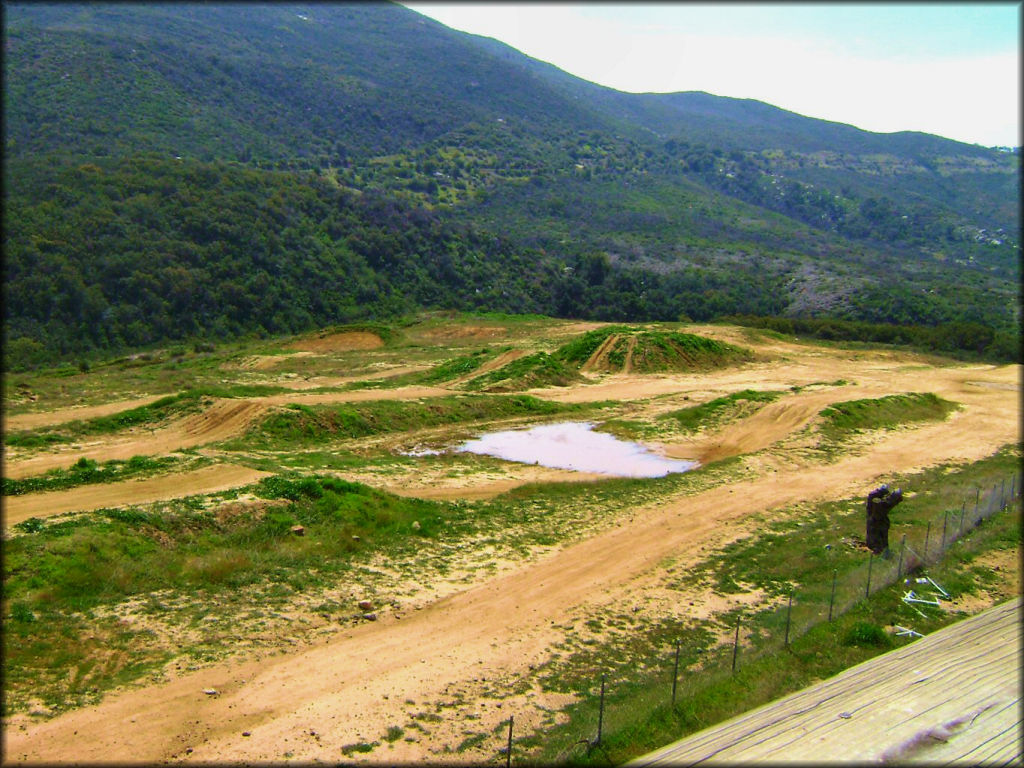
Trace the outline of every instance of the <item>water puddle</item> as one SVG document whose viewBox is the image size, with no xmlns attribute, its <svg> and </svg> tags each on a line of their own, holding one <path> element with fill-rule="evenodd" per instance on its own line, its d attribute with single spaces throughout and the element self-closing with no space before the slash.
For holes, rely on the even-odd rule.
<svg viewBox="0 0 1024 768">
<path fill-rule="evenodd" d="M 593 431 L 594 424 L 585 422 L 565 422 L 539 426 L 528 429 L 491 433 L 462 444 L 455 450 L 492 456 L 512 461 L 555 468 L 625 477 L 660 477 L 670 473 L 685 472 L 698 466 L 697 462 L 665 458 L 637 443 L 622 441 L 609 434 Z"/>
</svg>

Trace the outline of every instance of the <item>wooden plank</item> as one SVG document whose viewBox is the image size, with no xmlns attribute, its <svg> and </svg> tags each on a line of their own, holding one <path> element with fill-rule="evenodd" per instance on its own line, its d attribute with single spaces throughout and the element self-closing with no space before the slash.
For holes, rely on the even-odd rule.
<svg viewBox="0 0 1024 768">
<path fill-rule="evenodd" d="M 633 766 L 769 761 L 786 762 L 969 762 L 973 764 L 1019 764 L 1022 758 L 1021 673 L 1021 598 L 1016 598 L 861 664 L 820 683 L 692 735 L 629 763 Z"/>
</svg>

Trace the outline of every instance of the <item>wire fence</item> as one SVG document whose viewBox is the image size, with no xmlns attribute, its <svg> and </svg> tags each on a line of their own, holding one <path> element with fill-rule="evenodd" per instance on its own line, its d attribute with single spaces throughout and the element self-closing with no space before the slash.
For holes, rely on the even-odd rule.
<svg viewBox="0 0 1024 768">
<path fill-rule="evenodd" d="M 600 748 L 604 738 L 641 721 L 646 713 L 660 706 L 685 707 L 687 698 L 709 684 L 736 675 L 745 662 L 782 650 L 818 624 L 833 621 L 859 602 L 907 577 L 912 573 L 942 560 L 953 545 L 971 530 L 1021 497 L 1023 476 L 1016 474 L 988 489 L 976 488 L 974 494 L 961 500 L 960 506 L 914 524 L 880 555 L 867 554 L 863 563 L 840 575 L 836 569 L 826 583 L 802 585 L 785 596 L 771 609 L 759 611 L 756 617 L 738 614 L 729 643 L 720 646 L 704 660 L 697 674 L 679 676 L 679 645 L 666 661 L 671 679 L 662 691 L 653 689 L 630 697 L 628 706 L 618 707 L 605 701 L 612 688 L 605 674 L 595 681 L 593 694 L 599 696 L 596 722 L 586 721 L 583 726 L 591 729 L 560 756 L 565 760 L 575 748 L 590 750 Z M 907 581 L 903 602 L 923 617 L 944 598 L 949 597 L 941 585 L 925 577 Z M 513 718 L 508 719 L 507 742 L 499 750 L 500 761 L 510 767 L 514 749 Z M 897 626 L 898 634 L 917 635 L 911 628 Z"/>
</svg>

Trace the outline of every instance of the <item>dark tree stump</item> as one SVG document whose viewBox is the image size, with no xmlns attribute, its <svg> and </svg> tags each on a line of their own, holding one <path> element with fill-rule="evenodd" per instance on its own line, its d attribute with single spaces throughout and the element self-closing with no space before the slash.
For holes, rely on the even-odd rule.
<svg viewBox="0 0 1024 768">
<path fill-rule="evenodd" d="M 888 549 L 888 532 L 890 527 L 889 512 L 902 501 L 902 493 L 901 488 L 891 492 L 887 485 L 883 485 L 868 494 L 866 506 L 866 542 L 869 549 L 876 554 L 881 554 Z"/>
</svg>

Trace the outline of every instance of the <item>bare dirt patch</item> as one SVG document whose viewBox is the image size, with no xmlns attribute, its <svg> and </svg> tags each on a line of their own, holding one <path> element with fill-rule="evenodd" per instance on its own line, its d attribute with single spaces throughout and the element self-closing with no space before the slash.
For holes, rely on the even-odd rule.
<svg viewBox="0 0 1024 768">
<path fill-rule="evenodd" d="M 509 332 L 507 328 L 499 326 L 454 325 L 424 330 L 418 333 L 422 338 L 437 342 L 445 342 L 457 340 L 488 340 L 508 337 Z"/>
<path fill-rule="evenodd" d="M 294 349 L 317 353 L 326 353 L 359 350 L 372 350 L 384 346 L 384 342 L 378 334 L 365 331 L 345 331 L 320 337 L 309 338 L 295 342 L 291 345 Z"/>
<path fill-rule="evenodd" d="M 315 353 L 311 351 L 300 351 L 290 355 L 285 354 L 277 355 L 254 355 L 243 358 L 237 365 L 238 368 L 252 370 L 268 370 L 277 366 L 283 362 L 297 358 L 309 356 Z"/>
</svg>

